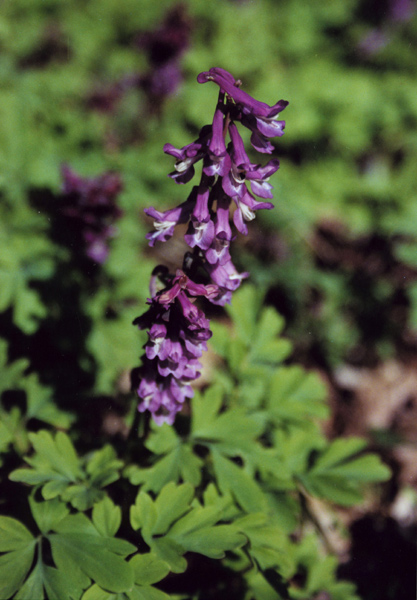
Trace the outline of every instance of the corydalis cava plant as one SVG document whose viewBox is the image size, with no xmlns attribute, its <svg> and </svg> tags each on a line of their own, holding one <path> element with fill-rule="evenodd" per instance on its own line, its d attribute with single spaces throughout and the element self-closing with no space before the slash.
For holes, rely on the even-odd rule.
<svg viewBox="0 0 417 600">
<path fill-rule="evenodd" d="M 250 162 L 237 125 L 242 125 L 251 131 L 251 145 L 257 152 L 271 154 L 274 148 L 269 139 L 283 135 L 285 122 L 276 118 L 289 102 L 282 100 L 271 106 L 256 100 L 240 89 L 242 83 L 222 68 L 213 68 L 197 76 L 198 83 L 215 82 L 220 88 L 212 124 L 203 127 L 196 140 L 180 149 L 165 143 L 164 152 L 176 158 L 175 169 L 169 176 L 178 184 L 185 184 L 194 177 L 196 163 L 202 160 L 202 171 L 199 185 L 193 187 L 187 199 L 177 207 L 161 212 L 153 208 L 145 209 L 145 213 L 154 219 L 154 231 L 148 234 L 149 245 L 167 241 L 172 235 L 177 224 L 188 224 L 185 240 L 191 251 L 186 253 L 182 267 L 173 276 L 163 267 L 157 267 L 152 276 L 148 311 L 133 322 L 141 329 L 147 329 L 149 338 L 146 344 L 141 366 L 138 370 L 139 381 L 137 392 L 141 400 L 138 408 L 140 412 L 149 410 L 157 424 L 173 423 L 177 412 L 181 410 L 185 400 L 194 394 L 190 383 L 200 376 L 200 358 L 211 335 L 208 321 L 201 309 L 196 307 L 195 300 L 200 296 L 217 305 L 230 303 L 232 293 L 249 274 L 238 272 L 231 259 L 230 245 L 235 236 L 232 227 L 242 234 L 247 234 L 247 222 L 255 218 L 255 210 L 272 208 L 272 187 L 268 180 L 279 168 L 279 160 L 271 159 L 263 166 Z M 157 289 L 157 278 L 162 284 L 162 289 Z"/>
</svg>

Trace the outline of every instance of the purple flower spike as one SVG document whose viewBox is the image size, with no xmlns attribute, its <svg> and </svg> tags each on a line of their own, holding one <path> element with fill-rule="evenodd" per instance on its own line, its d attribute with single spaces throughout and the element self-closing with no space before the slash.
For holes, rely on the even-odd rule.
<svg viewBox="0 0 417 600">
<path fill-rule="evenodd" d="M 282 135 L 285 123 L 274 118 L 289 104 L 282 100 L 271 107 L 256 100 L 240 89 L 241 82 L 235 80 L 231 74 L 218 67 L 198 75 L 198 82 L 214 81 L 221 88 L 212 124 L 202 128 L 196 141 L 179 149 L 167 143 L 163 150 L 176 158 L 175 172 L 169 175 L 178 183 L 186 183 L 195 175 L 194 166 L 197 161 L 204 160 L 199 186 L 194 186 L 186 201 L 175 208 L 162 213 L 150 207 L 145 213 L 154 218 L 155 231 L 146 235 L 151 247 L 156 240 L 165 241 L 172 236 L 176 224 L 188 222 L 188 229 L 184 237 L 186 244 L 194 250 L 184 255 L 183 269 L 172 275 L 162 265 L 154 270 L 150 287 L 152 298 L 148 300 L 149 310 L 133 322 L 141 329 L 148 329 L 148 335 L 137 391 L 140 398 L 139 411 L 150 411 L 156 424 L 173 423 L 176 414 L 193 394 L 191 383 L 200 376 L 201 365 L 199 361 L 211 336 L 208 320 L 196 301 L 201 297 L 220 307 L 231 302 L 233 293 L 250 273 L 237 271 L 230 254 L 230 246 L 235 237 L 234 229 L 245 235 L 248 231 L 247 223 L 255 218 L 255 210 L 274 208 L 273 204 L 264 200 L 272 198 L 272 186 L 268 179 L 279 169 L 279 160 L 272 159 L 264 166 L 250 162 L 237 127 L 238 123 L 251 129 L 251 145 L 262 153 L 271 153 L 274 149 L 268 138 Z M 207 285 L 191 279 L 191 274 L 211 280 Z M 233 203 L 233 230 L 230 209 Z M 231 141 L 226 145 L 227 133 Z M 256 200 L 254 195 L 260 197 L 263 201 Z"/>
</svg>

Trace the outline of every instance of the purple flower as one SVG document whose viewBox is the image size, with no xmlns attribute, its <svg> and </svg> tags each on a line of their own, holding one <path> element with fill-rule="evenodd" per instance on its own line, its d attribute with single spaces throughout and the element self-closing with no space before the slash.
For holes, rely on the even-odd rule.
<svg viewBox="0 0 417 600">
<path fill-rule="evenodd" d="M 210 192 L 207 186 L 200 185 L 200 188 L 193 188 L 192 195 L 196 197 L 194 209 L 191 214 L 191 218 L 188 230 L 184 238 L 187 244 L 192 248 L 196 246 L 204 250 L 209 248 L 214 238 L 215 232 L 215 227 L 208 207 L 208 203 Z"/>
<path fill-rule="evenodd" d="M 191 180 L 194 175 L 194 164 L 204 157 L 210 137 L 211 128 L 208 126 L 204 126 L 200 132 L 198 139 L 194 142 L 185 146 L 180 149 L 175 148 L 173 145 L 168 143 L 164 145 L 163 151 L 168 154 L 172 155 L 176 158 L 175 171 L 169 174 L 169 177 L 173 178 L 178 184 L 184 184 Z"/>
<path fill-rule="evenodd" d="M 185 5 L 181 4 L 175 6 L 168 12 L 164 21 L 156 30 L 144 33 L 138 36 L 137 45 L 148 54 L 150 70 L 140 78 L 140 85 L 147 95 L 150 110 L 158 112 L 166 98 L 176 93 L 183 79 L 180 63 L 181 57 L 188 47 L 192 23 L 187 13 Z"/>
<path fill-rule="evenodd" d="M 197 80 L 200 83 L 212 81 L 218 84 L 222 91 L 226 93 L 241 109 L 244 114 L 252 114 L 256 117 L 269 119 L 274 117 L 288 105 L 288 102 L 281 100 L 271 107 L 265 103 L 256 100 L 242 90 L 237 87 L 237 83 L 231 75 L 224 70 L 219 68 L 212 68 L 207 72 L 203 72 L 198 75 Z"/>
<path fill-rule="evenodd" d="M 246 180 L 250 182 L 252 192 L 263 198 L 272 198 L 272 186 L 268 183 L 270 176 L 278 170 L 279 166 L 279 162 L 276 158 L 271 160 L 264 166 L 251 164 L 245 151 L 242 139 L 235 124 L 230 124 L 229 129 L 233 147 L 232 156 L 232 164 L 227 176 L 223 180 L 223 189 L 231 198 L 242 197 L 247 193 Z M 274 207 L 271 204 L 269 208 Z"/>
<path fill-rule="evenodd" d="M 198 76 L 198 82 L 214 81 L 220 88 L 218 100 L 212 124 L 202 128 L 197 140 L 179 149 L 167 143 L 163 150 L 176 158 L 175 171 L 169 175 L 178 183 L 187 183 L 195 175 L 194 164 L 203 159 L 201 183 L 193 188 L 186 201 L 175 208 L 162 213 L 153 208 L 145 209 L 146 214 L 154 218 L 155 231 L 146 235 L 151 246 L 158 240 L 165 241 L 172 236 L 176 224 L 189 222 L 184 240 L 193 251 L 185 254 L 183 271 L 179 269 L 174 277 L 160 267 L 153 275 L 151 282 L 152 297 L 148 302 L 149 310 L 134 322 L 139 328 L 148 330 L 148 339 L 140 372 L 141 380 L 136 390 L 140 398 L 139 411 L 149 410 L 158 424 L 166 422 L 171 424 L 186 399 L 194 395 L 190 383 L 199 377 L 201 365 L 198 359 L 207 348 L 207 341 L 211 336 L 208 319 L 194 301 L 199 297 L 204 297 L 212 303 L 221 306 L 231 302 L 232 294 L 250 273 L 238 272 L 231 259 L 230 246 L 234 238 L 231 223 L 231 206 L 234 201 L 233 222 L 236 229 L 245 235 L 248 231 L 246 223 L 254 218 L 256 210 L 273 208 L 273 203 L 255 200 L 254 194 L 262 199 L 272 199 L 272 188 L 268 178 L 279 169 L 279 161 L 273 158 L 264 166 L 250 162 L 236 124 L 241 123 L 252 131 L 251 141 L 256 150 L 269 153 L 274 149 L 268 138 L 283 135 L 284 123 L 274 118 L 289 104 L 282 100 L 271 107 L 254 99 L 238 87 L 242 84 L 224 69 L 215 68 Z M 208 284 L 196 283 L 190 276 L 205 277 L 212 282 Z M 226 146 L 226 135 L 230 135 L 231 142 Z M 158 275 L 162 289 L 158 287 Z"/>
<path fill-rule="evenodd" d="M 247 234 L 247 227 L 244 221 L 252 221 L 255 217 L 254 211 L 261 209 L 270 209 L 274 207 L 273 203 L 266 202 L 257 202 L 247 189 L 246 192 L 242 197 L 236 197 L 234 198 L 237 208 L 234 213 L 233 216 L 234 223 L 239 232 L 245 235 Z"/>
<path fill-rule="evenodd" d="M 204 256 L 210 264 L 224 264 L 230 260 L 229 248 L 232 237 L 232 233 L 229 220 L 230 199 L 222 193 L 218 196 L 215 227 L 215 236 L 211 245 Z"/>
<path fill-rule="evenodd" d="M 116 174 L 109 172 L 95 178 L 84 178 L 80 176 L 66 165 L 62 165 L 62 172 L 63 181 L 61 203 L 61 211 L 72 223 L 74 228 L 81 237 L 84 245 L 83 250 L 88 257 L 98 263 L 103 264 L 107 258 L 109 250 L 108 241 L 117 231 L 113 224 L 121 217 L 122 212 L 115 202 L 122 188 L 120 177 Z"/>
<path fill-rule="evenodd" d="M 218 175 L 222 177 L 230 170 L 231 160 L 226 148 L 223 130 L 224 112 L 224 95 L 221 91 L 219 95 L 219 101 L 215 113 L 212 126 L 212 133 L 208 149 L 208 151 L 205 156 L 203 172 L 209 176 L 214 176 Z"/>
<path fill-rule="evenodd" d="M 409 21 L 413 17 L 416 10 L 415 2 L 412 0 L 391 0 L 389 9 L 391 20 L 399 22 L 404 22 Z"/>
<path fill-rule="evenodd" d="M 136 392 L 142 400 L 139 406 L 139 411 L 150 410 L 158 424 L 165 422 L 172 424 L 176 413 L 180 410 L 185 399 L 191 397 L 193 393 L 189 383 L 199 377 L 201 365 L 198 359 L 207 348 L 206 342 L 211 336 L 209 322 L 202 311 L 192 302 L 191 297 L 204 296 L 211 299 L 219 294 L 218 286 L 198 284 L 189 279 L 182 270 L 178 270 L 176 276 L 172 278 L 167 288 L 158 293 L 149 301 L 150 307 L 146 313 L 133 322 L 141 329 L 148 329 L 148 341 L 145 345 L 145 353 L 141 370 L 141 381 Z"/>
<path fill-rule="evenodd" d="M 190 385 L 178 381 L 172 376 L 161 378 L 155 377 L 155 374 L 143 367 L 141 374 L 141 380 L 137 391 L 139 396 L 142 400 L 138 407 L 139 412 L 150 411 L 156 424 L 161 425 L 165 423 L 172 425 L 175 419 L 177 412 L 181 410 L 185 400 L 193 396 L 193 391 Z"/>
<path fill-rule="evenodd" d="M 231 301 L 232 293 L 234 291 L 239 287 L 243 279 L 247 278 L 250 274 L 248 272 L 238 273 L 234 265 L 230 259 L 229 261 L 222 265 L 220 263 L 214 264 L 206 263 L 205 268 L 212 280 L 219 287 L 219 292 L 217 296 L 211 300 L 212 303 L 222 306 Z"/>
<path fill-rule="evenodd" d="M 173 235 L 175 226 L 182 223 L 186 223 L 189 219 L 193 204 L 192 200 L 188 199 L 176 208 L 161 212 L 152 207 L 143 210 L 146 214 L 154 219 L 154 223 L 155 231 L 147 234 L 146 237 L 149 241 L 149 245 L 153 247 L 156 241 L 160 241 L 165 242 Z"/>
<path fill-rule="evenodd" d="M 237 119 L 241 120 L 242 124 L 252 130 L 251 142 L 255 149 L 264 153 L 271 153 L 273 148 L 266 138 L 270 138 L 278 136 L 282 136 L 284 132 L 285 122 L 276 120 L 277 115 L 286 108 L 289 102 L 282 100 L 278 101 L 275 105 L 271 106 L 256 100 L 237 86 L 241 83 L 235 81 L 231 75 L 222 69 L 216 68 L 212 68 L 207 72 L 203 72 L 198 75 L 197 80 L 200 84 L 210 81 L 217 83 L 222 91 L 224 92 L 236 103 L 238 111 Z"/>
</svg>

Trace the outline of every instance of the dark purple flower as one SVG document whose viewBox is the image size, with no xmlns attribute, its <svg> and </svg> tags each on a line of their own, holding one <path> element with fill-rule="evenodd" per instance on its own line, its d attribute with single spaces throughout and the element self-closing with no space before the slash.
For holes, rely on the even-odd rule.
<svg viewBox="0 0 417 600">
<path fill-rule="evenodd" d="M 148 329 L 148 341 L 145 345 L 145 354 L 141 371 L 142 378 L 137 391 L 142 401 L 139 406 L 139 411 L 150 410 L 158 424 L 165 422 L 172 424 L 176 413 L 180 410 L 185 399 L 191 397 L 193 393 L 189 383 L 199 377 L 201 365 L 198 359 L 207 348 L 206 342 L 211 336 L 209 323 L 204 314 L 192 301 L 191 297 L 204 296 L 210 298 L 217 296 L 219 292 L 217 286 L 197 284 L 188 278 L 183 271 L 178 270 L 176 276 L 172 278 L 167 288 L 158 293 L 149 301 L 150 307 L 146 313 L 133 322 L 141 329 Z"/>
<path fill-rule="evenodd" d="M 173 145 L 168 143 L 164 145 L 163 150 L 166 154 L 170 154 L 176 158 L 175 171 L 168 176 L 172 178 L 179 184 L 184 184 L 191 180 L 194 175 L 194 167 L 193 165 L 204 157 L 207 150 L 207 146 L 209 142 L 211 130 L 210 126 L 204 126 L 200 132 L 198 139 L 194 142 L 185 146 L 180 149 L 175 148 Z"/>
<path fill-rule="evenodd" d="M 141 77 L 141 86 L 148 96 L 149 108 L 154 111 L 158 111 L 167 97 L 176 93 L 183 79 L 180 63 L 181 57 L 188 47 L 192 24 L 191 20 L 187 13 L 185 4 L 178 4 L 169 11 L 160 27 L 153 31 L 146 32 L 138 36 L 137 45 L 147 53 L 149 62 L 149 71 Z"/>
<path fill-rule="evenodd" d="M 192 248 L 196 246 L 206 251 L 210 246 L 213 240 L 215 233 L 215 227 L 208 207 L 208 203 L 210 192 L 208 187 L 201 185 L 199 188 L 195 187 L 192 192 L 196 199 L 194 208 L 191 214 L 191 218 L 188 230 L 184 238 L 187 244 Z"/>
<path fill-rule="evenodd" d="M 279 161 L 275 159 L 270 160 L 265 166 L 255 165 L 250 162 L 244 148 L 243 141 L 237 129 L 236 125 L 230 124 L 229 129 L 233 147 L 232 156 L 232 164 L 227 176 L 223 178 L 223 188 L 226 194 L 232 198 L 238 197 L 242 197 L 247 193 L 246 180 L 250 183 L 253 193 L 263 198 L 272 198 L 272 186 L 268 183 L 270 176 L 278 170 L 279 166 Z M 270 208 L 274 207 L 271 204 Z"/>
<path fill-rule="evenodd" d="M 83 239 L 85 254 L 94 261 L 101 264 L 105 262 L 109 253 L 108 240 L 117 233 L 114 224 L 121 216 L 122 212 L 116 203 L 117 197 L 122 188 L 120 177 L 116 174 L 109 172 L 95 178 L 85 178 L 80 176 L 64 164 L 62 168 L 63 181 L 61 203 L 61 211 L 71 222 Z"/>
<path fill-rule="evenodd" d="M 393 21 L 401 22 L 405 22 L 410 20 L 414 16 L 416 9 L 415 1 L 411 0 L 391 0 L 390 5 L 390 16 Z"/>
<path fill-rule="evenodd" d="M 258 151 L 264 153 L 272 153 L 273 147 L 267 138 L 282 136 L 284 132 L 285 122 L 276 120 L 277 115 L 286 108 L 289 102 L 282 100 L 278 101 L 275 105 L 271 106 L 256 100 L 237 86 L 241 83 L 236 81 L 233 77 L 223 69 L 217 68 L 212 68 L 207 72 L 203 72 L 198 75 L 197 80 L 200 83 L 212 81 L 219 85 L 220 89 L 224 92 L 236 103 L 238 112 L 236 118 L 241 121 L 243 125 L 252 131 L 251 142 L 254 148 Z"/>
<path fill-rule="evenodd" d="M 141 374 L 141 380 L 137 391 L 139 396 L 142 400 L 138 407 L 139 412 L 150 411 L 156 424 L 161 425 L 165 423 L 172 425 L 175 419 L 177 412 L 181 410 L 185 400 L 192 397 L 194 392 L 189 384 L 177 381 L 173 376 L 157 378 L 152 371 L 143 368 Z"/>
<path fill-rule="evenodd" d="M 274 205 L 268 202 L 258 202 L 247 189 L 246 192 L 242 197 L 235 196 L 234 200 L 237 207 L 233 215 L 234 223 L 239 232 L 245 235 L 247 234 L 247 227 L 244 221 L 252 221 L 255 217 L 254 211 L 261 209 L 272 209 Z"/>
<path fill-rule="evenodd" d="M 215 221 L 215 236 L 211 245 L 204 256 L 210 264 L 224 264 L 230 260 L 229 246 L 232 239 L 232 233 L 229 220 L 230 199 L 226 195 L 221 193 L 217 200 L 217 207 Z"/>
<path fill-rule="evenodd" d="M 138 46 L 147 52 L 151 64 L 156 65 L 162 65 L 174 59 L 178 59 L 188 47 L 192 24 L 188 15 L 185 4 L 180 3 L 169 10 L 163 22 L 158 28 L 153 31 L 143 33 L 138 37 L 137 42 Z"/>
<path fill-rule="evenodd" d="M 234 265 L 230 259 L 229 261 L 222 265 L 218 263 L 214 265 L 209 263 L 205 263 L 205 268 L 214 283 L 218 286 L 219 290 L 218 294 L 215 298 L 211 299 L 212 303 L 222 306 L 231 302 L 232 292 L 238 288 L 243 280 L 249 276 L 249 272 L 238 273 Z"/>
<path fill-rule="evenodd" d="M 230 170 L 231 160 L 226 148 L 223 129 L 224 125 L 224 94 L 220 92 L 219 97 L 219 101 L 215 113 L 212 126 L 212 132 L 210 142 L 208 147 L 208 151 L 205 156 L 203 171 L 207 176 L 214 176 L 218 175 L 222 177 Z"/>
<path fill-rule="evenodd" d="M 143 210 L 146 214 L 154 219 L 154 223 L 155 231 L 147 234 L 146 237 L 149 241 L 149 245 L 153 247 L 156 241 L 160 241 L 165 242 L 173 235 L 175 226 L 182 223 L 186 223 L 189 219 L 193 204 L 192 200 L 188 199 L 176 208 L 161 212 L 152 207 Z"/>
</svg>

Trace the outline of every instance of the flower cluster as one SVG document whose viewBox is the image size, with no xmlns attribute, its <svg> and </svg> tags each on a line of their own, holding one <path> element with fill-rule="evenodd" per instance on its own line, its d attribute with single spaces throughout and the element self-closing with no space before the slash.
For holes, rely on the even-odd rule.
<svg viewBox="0 0 417 600">
<path fill-rule="evenodd" d="M 71 219 L 77 231 L 82 238 L 86 255 L 92 260 L 103 265 L 108 255 L 108 241 L 115 233 L 114 223 L 123 214 L 115 202 L 122 188 L 121 180 L 117 174 L 111 173 L 106 173 L 96 178 L 83 178 L 65 165 L 62 169 L 63 184 L 62 188 L 61 207 L 62 214 Z"/>
<path fill-rule="evenodd" d="M 190 382 L 199 376 L 199 358 L 211 334 L 204 314 L 192 304 L 197 296 L 203 296 L 214 304 L 223 305 L 231 301 L 231 295 L 248 273 L 239 273 L 231 259 L 230 246 L 236 235 L 232 229 L 247 235 L 247 222 L 255 218 L 255 210 L 272 208 L 272 188 L 268 178 L 279 169 L 279 160 L 271 159 L 263 166 L 250 162 L 237 126 L 239 124 L 250 130 L 252 147 L 259 152 L 270 155 L 274 149 L 270 139 L 284 134 L 285 122 L 276 118 L 289 102 L 282 100 L 271 106 L 256 100 L 240 89 L 241 82 L 235 80 L 231 74 L 220 68 L 213 68 L 197 77 L 199 84 L 211 81 L 219 85 L 219 96 L 212 123 L 203 127 L 195 141 L 179 149 L 165 143 L 164 152 L 175 157 L 175 169 L 169 176 L 178 184 L 185 184 L 195 176 L 195 164 L 202 160 L 202 172 L 199 184 L 193 187 L 187 199 L 177 207 L 161 212 L 152 207 L 144 210 L 146 214 L 154 219 L 154 230 L 146 236 L 151 247 L 157 242 L 165 242 L 172 236 L 176 225 L 189 223 L 184 239 L 192 251 L 186 254 L 183 271 L 178 271 L 176 277 L 165 277 L 165 288 L 159 292 L 151 293 L 150 308 L 146 314 L 135 321 L 140 328 L 149 330 L 138 393 L 141 400 L 139 411 L 150 410 L 157 423 L 172 423 L 185 398 L 193 396 Z M 191 278 L 198 281 L 206 281 L 206 285 L 194 282 Z"/>
<path fill-rule="evenodd" d="M 166 422 L 172 425 L 176 413 L 181 409 L 185 399 L 193 395 L 189 382 L 197 378 L 201 365 L 198 359 L 207 348 L 206 343 L 212 334 L 209 328 L 209 322 L 202 311 L 196 307 L 192 300 L 199 296 L 210 298 L 218 293 L 215 285 L 196 284 L 180 269 L 174 277 L 167 275 L 165 289 L 156 293 L 148 302 L 150 306 L 148 311 L 133 322 L 141 329 L 148 329 L 148 341 L 145 345 L 145 354 L 140 372 L 141 379 L 138 389 L 138 394 L 142 401 L 138 408 L 142 412 L 149 409 L 157 425 Z"/>
</svg>

